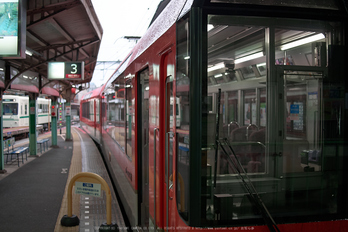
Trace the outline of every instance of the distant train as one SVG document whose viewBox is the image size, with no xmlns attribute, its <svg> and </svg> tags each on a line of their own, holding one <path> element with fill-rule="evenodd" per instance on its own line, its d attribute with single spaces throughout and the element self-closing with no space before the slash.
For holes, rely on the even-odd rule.
<svg viewBox="0 0 348 232">
<path fill-rule="evenodd" d="M 29 104 L 29 97 L 27 96 L 7 95 L 3 95 L 3 127 L 5 128 L 12 127 L 16 127 L 29 126 L 29 115 L 30 111 Z M 36 103 L 36 108 L 37 112 L 36 113 L 37 117 L 36 122 L 37 125 L 43 125 L 44 130 L 48 129 L 48 125 L 51 121 L 51 116 L 50 112 L 51 106 L 51 99 L 37 98 Z"/>
<path fill-rule="evenodd" d="M 289 1 L 171 0 L 147 32 L 106 83 L 101 87 L 85 95 L 81 101 L 80 124 L 99 144 L 126 213 L 132 226 L 151 231 L 227 230 L 240 231 L 347 231 L 348 223 L 347 121 L 347 89 L 348 83 L 346 66 L 348 15 L 343 1 L 313 1 L 299 0 Z"/>
</svg>

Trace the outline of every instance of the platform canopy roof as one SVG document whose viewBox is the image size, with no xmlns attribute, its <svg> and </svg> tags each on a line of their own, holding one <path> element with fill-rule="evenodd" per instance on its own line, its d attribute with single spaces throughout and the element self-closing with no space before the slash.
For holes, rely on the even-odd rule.
<svg viewBox="0 0 348 232">
<path fill-rule="evenodd" d="M 0 60 L 0 87 L 9 92 L 18 91 L 22 91 L 33 93 L 45 94 L 51 96 L 59 96 L 71 91 L 72 85 L 81 90 L 87 88 L 92 77 L 95 68 L 103 31 L 92 4 L 91 0 L 27 0 L 26 25 L 26 59 L 6 59 Z M 47 79 L 47 69 L 49 61 L 59 61 L 63 62 L 76 61 L 84 61 L 84 80 L 56 80 L 52 81 Z M 10 78 L 5 79 L 5 67 L 10 67 Z"/>
</svg>

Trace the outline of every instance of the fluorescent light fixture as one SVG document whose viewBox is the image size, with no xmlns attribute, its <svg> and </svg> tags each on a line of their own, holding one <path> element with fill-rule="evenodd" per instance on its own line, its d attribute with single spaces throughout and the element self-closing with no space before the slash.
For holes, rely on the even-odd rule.
<svg viewBox="0 0 348 232">
<path fill-rule="evenodd" d="M 262 63 L 255 65 L 258 67 L 262 66 L 266 66 L 266 62 Z"/>
<path fill-rule="evenodd" d="M 208 24 L 207 26 L 207 30 L 208 32 L 214 28 L 215 27 L 211 24 Z"/>
<path fill-rule="evenodd" d="M 27 50 L 25 50 L 25 54 L 28 54 L 26 55 L 32 56 L 33 54 L 31 51 Z"/>
<path fill-rule="evenodd" d="M 237 59 L 233 62 L 236 64 L 251 60 L 264 56 L 263 53 L 264 52 L 260 52 L 250 55 L 240 58 Z"/>
<path fill-rule="evenodd" d="M 312 36 L 302 39 L 292 42 L 289 43 L 281 46 L 280 48 L 283 52 L 283 50 L 288 50 L 288 49 L 303 45 L 309 43 L 319 40 L 324 39 L 325 37 L 325 35 L 321 33 L 319 34 L 315 34 L 317 35 Z"/>
<path fill-rule="evenodd" d="M 187 56 L 183 58 L 186 60 L 190 59 L 190 56 Z"/>
<path fill-rule="evenodd" d="M 209 72 L 220 69 L 225 67 L 225 64 L 223 63 L 219 63 L 213 66 L 208 68 L 208 72 Z"/>
<path fill-rule="evenodd" d="M 214 75 L 214 78 L 218 78 L 224 76 L 221 74 L 216 74 L 218 75 Z"/>
</svg>

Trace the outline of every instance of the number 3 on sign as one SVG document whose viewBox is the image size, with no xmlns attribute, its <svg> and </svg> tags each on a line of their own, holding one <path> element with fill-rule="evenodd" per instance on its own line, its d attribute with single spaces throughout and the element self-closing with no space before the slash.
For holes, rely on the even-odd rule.
<svg viewBox="0 0 348 232">
<path fill-rule="evenodd" d="M 71 74 L 76 74 L 77 72 L 77 64 L 71 64 L 72 70 L 71 69 Z"/>
</svg>

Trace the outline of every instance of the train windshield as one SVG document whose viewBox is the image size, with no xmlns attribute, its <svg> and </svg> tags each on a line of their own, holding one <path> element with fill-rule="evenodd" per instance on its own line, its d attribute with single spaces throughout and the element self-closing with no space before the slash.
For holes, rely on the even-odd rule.
<svg viewBox="0 0 348 232">
<path fill-rule="evenodd" d="M 337 81 L 342 73 L 330 70 L 326 64 L 340 63 L 340 41 L 333 32 L 342 30 L 340 23 L 309 20 L 277 19 L 214 15 L 207 15 L 207 75 L 201 79 L 201 100 L 195 99 L 201 103 L 201 173 L 201 196 L 200 200 L 202 226 L 209 225 L 248 225 L 263 224 L 262 212 L 268 211 L 278 222 L 296 222 L 303 218 L 317 220 L 340 212 L 340 199 L 337 193 L 340 185 L 338 177 L 342 169 L 340 162 L 343 156 L 342 113 L 344 106 L 344 84 Z M 185 101 L 184 80 L 189 79 L 192 84 L 195 77 L 188 78 L 182 71 L 189 66 L 184 59 L 187 44 L 181 43 L 177 52 L 184 57 L 178 61 L 177 93 L 181 100 L 181 127 L 194 122 L 187 122 L 189 112 Z M 179 153 L 178 170 L 183 179 L 190 179 L 187 169 L 195 159 L 189 158 L 191 145 L 185 138 L 194 131 L 183 133 L 180 129 L 178 149 Z M 330 75 L 336 75 L 335 81 L 330 80 Z M 339 54 L 328 58 L 327 53 Z M 186 199 L 191 191 L 185 189 Z M 184 197 L 177 192 L 178 199 Z M 183 207 L 178 203 L 179 212 Z M 182 213 L 183 218 L 190 212 Z M 189 103 L 194 105 L 194 99 Z"/>
<path fill-rule="evenodd" d="M 18 103 L 13 103 L 3 102 L 3 115 L 18 115 Z"/>
</svg>

